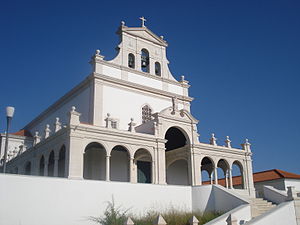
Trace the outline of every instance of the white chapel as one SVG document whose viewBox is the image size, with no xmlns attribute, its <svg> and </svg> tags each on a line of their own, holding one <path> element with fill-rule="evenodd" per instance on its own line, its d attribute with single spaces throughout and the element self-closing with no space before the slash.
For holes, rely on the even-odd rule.
<svg viewBox="0 0 300 225">
<path fill-rule="evenodd" d="M 171 73 L 168 66 L 169 62 L 166 53 L 168 45 L 163 36 L 158 36 L 145 26 L 145 19 L 141 18 L 143 24 L 139 27 L 127 27 L 123 21 L 117 32 L 120 37 L 120 42 L 117 47 L 118 53 L 114 60 L 107 61 L 98 49 L 91 59 L 92 71 L 85 79 L 29 123 L 20 131 L 10 135 L 7 170 L 11 173 L 42 176 L 63 177 L 70 179 L 81 179 L 115 181 L 138 183 L 185 185 L 192 186 L 202 184 L 202 172 L 206 171 L 209 175 L 211 184 L 218 184 L 217 168 L 221 168 L 222 175 L 225 179 L 225 187 L 232 190 L 232 165 L 237 165 L 242 175 L 242 184 L 241 189 L 249 195 L 254 195 L 254 187 L 252 173 L 251 149 L 248 140 L 242 145 L 242 149 L 233 148 L 228 136 L 225 141 L 225 145 L 219 144 L 213 134 L 209 144 L 201 143 L 200 135 L 197 131 L 198 120 L 192 115 L 190 108 L 193 98 L 189 96 L 189 83 L 183 75 L 178 82 Z M 1 157 L 3 157 L 5 134 L 1 135 Z"/>
</svg>

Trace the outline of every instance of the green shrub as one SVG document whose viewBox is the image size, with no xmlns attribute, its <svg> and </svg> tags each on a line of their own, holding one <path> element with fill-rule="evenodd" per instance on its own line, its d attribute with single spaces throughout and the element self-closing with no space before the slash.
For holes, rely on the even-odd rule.
<svg viewBox="0 0 300 225">
<path fill-rule="evenodd" d="M 126 220 L 128 216 L 131 217 L 135 224 L 136 225 L 152 225 L 154 220 L 156 219 L 159 214 L 161 214 L 167 223 L 169 225 L 189 225 L 189 220 L 193 215 L 196 216 L 199 221 L 199 225 L 205 224 L 206 223 L 221 215 L 223 213 L 213 212 L 206 213 L 196 212 L 189 212 L 181 210 L 176 209 L 171 207 L 170 209 L 163 212 L 153 211 L 149 211 L 144 215 L 139 217 L 131 214 L 127 214 L 128 210 L 124 210 L 120 207 L 116 207 L 114 200 L 112 202 L 108 202 L 108 205 L 102 217 L 90 217 L 91 220 L 99 224 L 104 225 L 123 225 Z"/>
</svg>

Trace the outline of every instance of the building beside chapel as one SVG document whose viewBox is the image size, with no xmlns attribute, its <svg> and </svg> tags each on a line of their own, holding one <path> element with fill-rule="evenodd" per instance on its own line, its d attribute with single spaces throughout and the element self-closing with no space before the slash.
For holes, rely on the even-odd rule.
<svg viewBox="0 0 300 225">
<path fill-rule="evenodd" d="M 120 42 L 117 47 L 118 54 L 114 59 L 107 61 L 98 49 L 91 59 L 92 72 L 80 83 L 29 123 L 20 131 L 10 135 L 7 170 L 11 173 L 43 176 L 64 177 L 70 179 L 81 179 L 115 181 L 138 183 L 188 185 L 193 186 L 202 184 L 203 173 L 208 173 L 211 184 L 218 184 L 218 176 L 225 178 L 224 187 L 233 189 L 232 169 L 235 164 L 240 170 L 241 176 L 241 191 L 251 196 L 255 194 L 253 181 L 250 143 L 246 140 L 241 149 L 233 148 L 228 136 L 224 145 L 217 142 L 216 138 L 213 134 L 209 144 L 201 142 L 200 135 L 197 130 L 198 120 L 192 115 L 191 106 L 193 99 L 189 94 L 190 85 L 183 75 L 178 82 L 170 72 L 166 53 L 168 45 L 163 36 L 158 36 L 145 26 L 145 21 L 142 17 L 142 25 L 138 27 L 127 27 L 123 21 L 117 32 L 120 37 Z M 5 136 L 1 135 L 1 157 L 3 157 Z"/>
</svg>

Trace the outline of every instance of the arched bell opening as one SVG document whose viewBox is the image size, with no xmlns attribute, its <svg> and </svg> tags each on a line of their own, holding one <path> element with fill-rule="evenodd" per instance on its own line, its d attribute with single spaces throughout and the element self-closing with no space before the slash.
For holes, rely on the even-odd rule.
<svg viewBox="0 0 300 225">
<path fill-rule="evenodd" d="M 167 169 L 167 184 L 180 185 L 190 185 L 191 183 L 190 184 L 189 174 L 188 163 L 186 159 L 178 159 L 170 164 Z"/>
<path fill-rule="evenodd" d="M 100 144 L 96 142 L 92 142 L 94 143 L 91 143 L 85 148 L 83 160 L 84 160 L 83 173 L 83 178 L 85 179 L 98 180 L 105 180 L 106 172 L 106 151 L 104 147 Z"/>
<path fill-rule="evenodd" d="M 153 175 L 152 170 L 152 158 L 150 153 L 145 149 L 140 149 L 136 151 L 134 155 L 134 165 L 136 168 L 136 175 L 135 173 L 137 183 L 152 183 L 153 179 L 152 178 Z"/>
<path fill-rule="evenodd" d="M 129 182 L 130 177 L 129 172 L 129 154 L 126 148 L 122 146 L 118 145 L 113 148 L 111 152 L 110 163 L 110 180 L 113 181 Z"/>
</svg>

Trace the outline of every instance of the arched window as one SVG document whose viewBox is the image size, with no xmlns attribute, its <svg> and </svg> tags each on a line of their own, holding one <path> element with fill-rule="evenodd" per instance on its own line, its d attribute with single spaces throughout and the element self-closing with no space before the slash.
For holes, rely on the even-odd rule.
<svg viewBox="0 0 300 225">
<path fill-rule="evenodd" d="M 152 112 L 151 108 L 147 105 L 146 104 L 143 108 L 142 106 L 142 123 L 146 123 L 147 121 L 151 120 L 151 116 Z"/>
<path fill-rule="evenodd" d="M 131 52 L 128 56 L 128 67 L 131 68 L 135 68 L 135 57 Z"/>
<path fill-rule="evenodd" d="M 141 52 L 141 68 L 143 72 L 148 72 L 148 74 L 150 70 L 149 69 L 149 53 L 146 49 L 142 49 Z"/>
<path fill-rule="evenodd" d="M 161 66 L 159 62 L 155 62 L 155 75 L 160 76 L 161 76 Z"/>
</svg>

